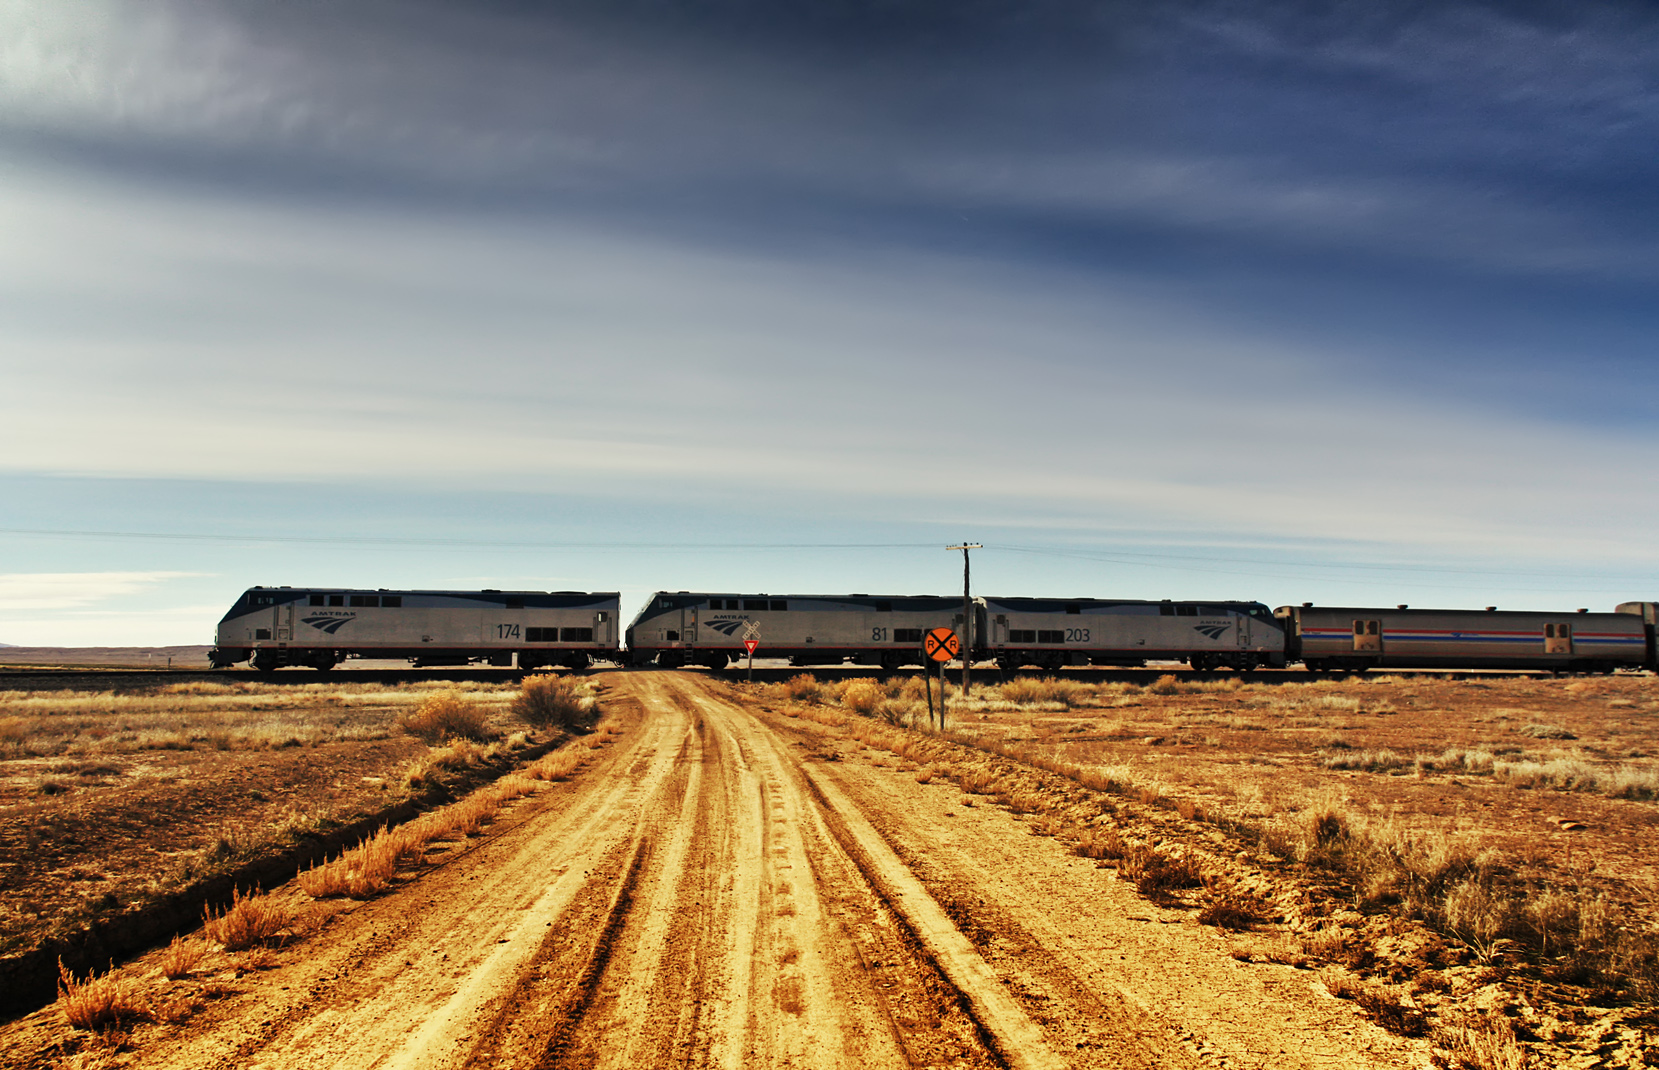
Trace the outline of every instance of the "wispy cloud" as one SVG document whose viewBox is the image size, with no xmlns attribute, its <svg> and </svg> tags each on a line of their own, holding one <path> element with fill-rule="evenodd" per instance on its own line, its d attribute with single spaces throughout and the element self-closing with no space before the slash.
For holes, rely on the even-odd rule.
<svg viewBox="0 0 1659 1070">
<path fill-rule="evenodd" d="M 22 573 L 0 574 L 0 615 L 7 616 L 25 610 L 72 610 L 95 605 L 150 590 L 171 580 L 202 575 L 201 573 L 172 571 L 114 571 L 110 572 L 42 573 Z"/>
</svg>

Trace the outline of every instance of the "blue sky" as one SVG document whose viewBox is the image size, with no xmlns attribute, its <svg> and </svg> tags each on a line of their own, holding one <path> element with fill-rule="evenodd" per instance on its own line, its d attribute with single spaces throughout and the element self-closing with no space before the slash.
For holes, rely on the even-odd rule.
<svg viewBox="0 0 1659 1070">
<path fill-rule="evenodd" d="M 985 593 L 1573 608 L 1655 597 L 1656 340 L 1659 336 L 1659 15 L 1640 4 L 856 3 L 255 3 L 250 0 L 0 0 L 0 643 L 80 645 L 206 642 L 223 607 L 248 584 L 622 589 L 629 614 L 651 589 L 953 592 L 961 577 L 947 543 L 976 540 L 975 589 Z"/>
</svg>

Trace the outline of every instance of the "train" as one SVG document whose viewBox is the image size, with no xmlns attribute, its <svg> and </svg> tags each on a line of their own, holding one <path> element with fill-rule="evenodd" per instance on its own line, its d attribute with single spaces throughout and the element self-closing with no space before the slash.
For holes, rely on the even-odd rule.
<svg viewBox="0 0 1659 1070">
<path fill-rule="evenodd" d="M 1135 667 L 1152 662 L 1184 662 L 1199 672 L 1302 665 L 1308 670 L 1358 672 L 1373 669 L 1520 669 L 1578 673 L 1659 668 L 1659 602 L 1624 602 L 1610 613 L 1360 607 L 1286 606 L 1271 610 L 1261 602 L 910 595 L 779 595 L 732 592 L 656 591 L 625 630 L 621 630 L 619 592 L 467 591 L 254 587 L 240 595 L 219 623 L 209 660 L 216 669 L 245 662 L 261 673 L 289 666 L 326 671 L 351 658 L 408 659 L 415 667 L 478 664 L 529 669 L 557 666 L 580 671 L 597 661 L 636 667 L 725 669 L 755 646 L 760 656 L 803 666 L 855 664 L 891 671 L 924 663 L 923 635 L 940 626 L 956 632 L 974 662 L 994 662 L 1003 672 L 1091 665 Z"/>
</svg>

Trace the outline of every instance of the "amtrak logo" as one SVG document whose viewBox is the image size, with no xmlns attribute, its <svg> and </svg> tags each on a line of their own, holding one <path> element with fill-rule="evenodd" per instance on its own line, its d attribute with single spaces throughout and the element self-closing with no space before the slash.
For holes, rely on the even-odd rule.
<svg viewBox="0 0 1659 1070">
<path fill-rule="evenodd" d="M 1231 626 L 1230 624 L 1203 624 L 1194 626 L 1196 630 L 1211 640 L 1219 640 L 1221 637 Z"/>
<path fill-rule="evenodd" d="M 703 621 L 705 625 L 729 637 L 734 636 L 747 622 L 742 619 L 722 619 L 711 621 Z"/>
<path fill-rule="evenodd" d="M 332 635 L 354 618 L 350 617 L 312 616 L 302 618 L 302 622 Z"/>
</svg>

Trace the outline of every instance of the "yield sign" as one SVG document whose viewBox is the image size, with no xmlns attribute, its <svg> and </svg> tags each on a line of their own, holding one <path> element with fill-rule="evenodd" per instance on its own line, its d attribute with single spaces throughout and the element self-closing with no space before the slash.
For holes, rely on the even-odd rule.
<svg viewBox="0 0 1659 1070">
<path fill-rule="evenodd" d="M 960 653 L 960 641 L 952 629 L 943 627 L 933 629 L 926 633 L 923 644 L 924 652 L 931 660 L 942 663 L 950 661 Z"/>
<path fill-rule="evenodd" d="M 743 639 L 743 644 L 748 654 L 752 656 L 759 644 L 759 639 Z"/>
</svg>

